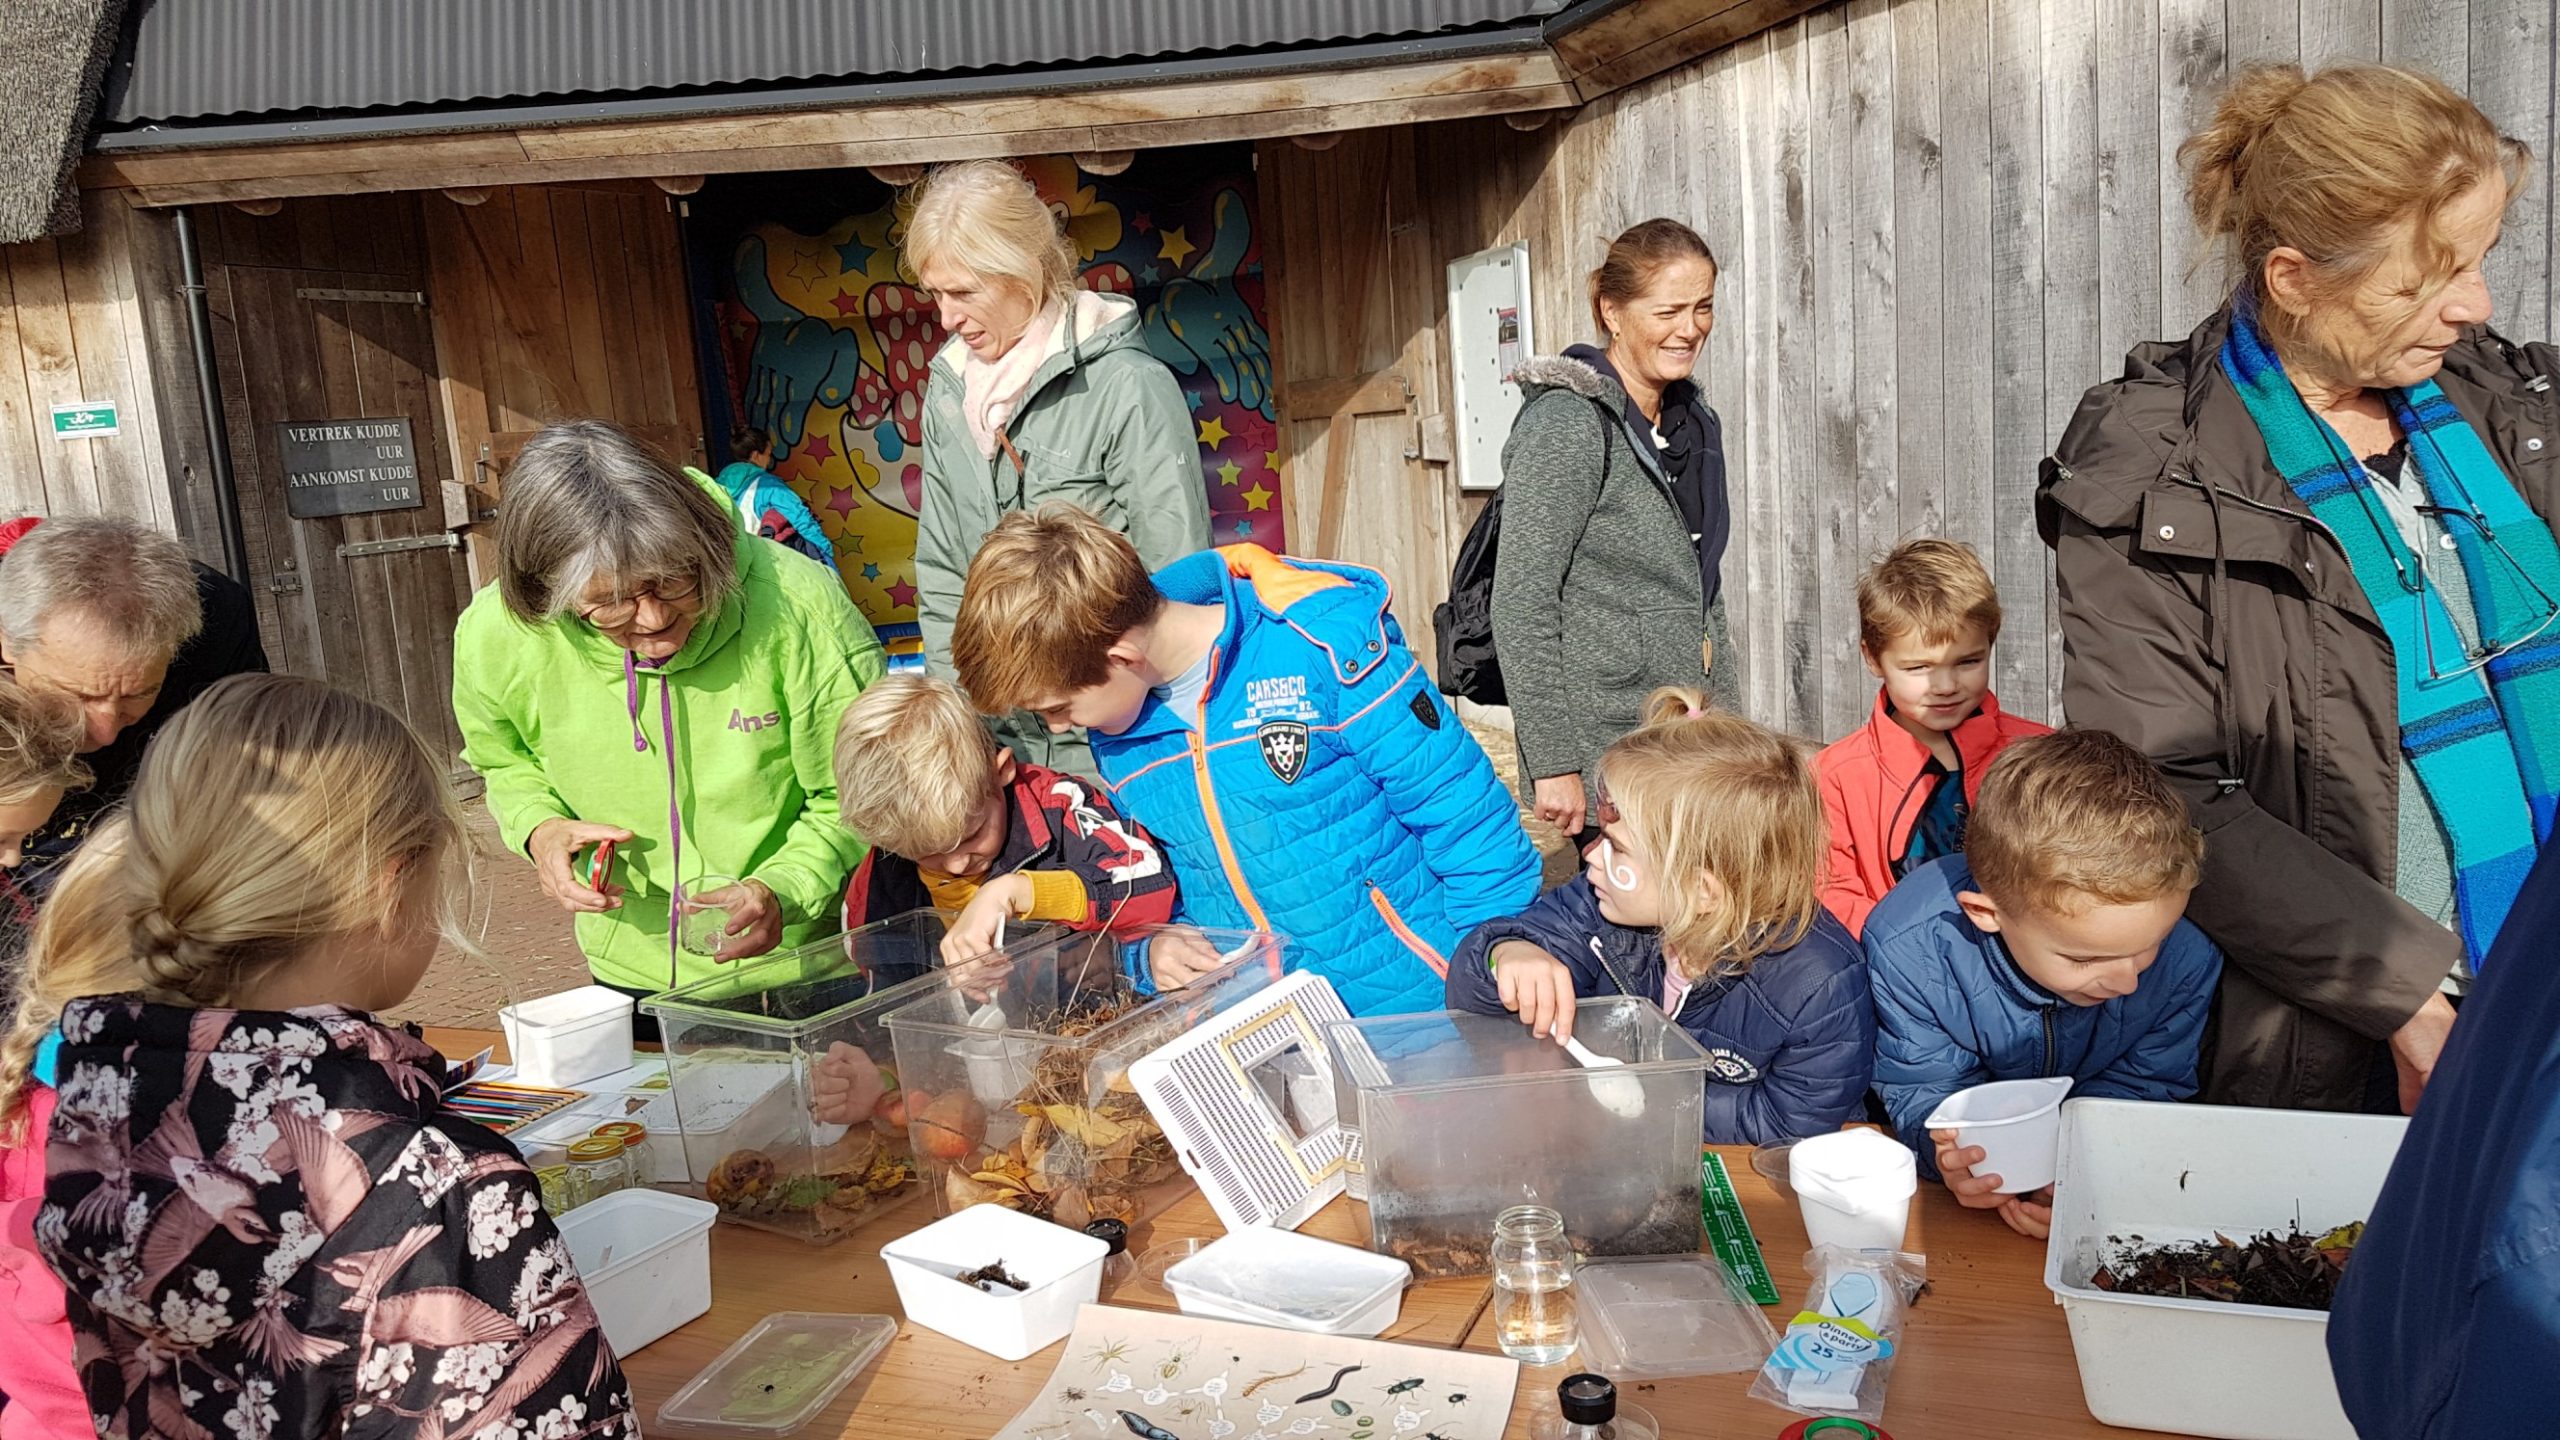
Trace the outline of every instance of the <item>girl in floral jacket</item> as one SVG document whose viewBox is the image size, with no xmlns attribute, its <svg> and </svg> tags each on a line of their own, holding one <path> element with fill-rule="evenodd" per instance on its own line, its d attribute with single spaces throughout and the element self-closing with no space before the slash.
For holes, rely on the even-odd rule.
<svg viewBox="0 0 2560 1440">
<path fill-rule="evenodd" d="M 220 681 L 155 737 L 125 815 L 77 855 L 41 920 L 16 1029 L 0 1049 L 0 1114 L 18 1105 L 29 1056 L 58 1018 L 61 1042 L 37 1247 L 66 1286 L 79 1377 L 101 1436 L 206 1440 L 336 1436 L 561 1440 L 638 1434 L 626 1383 L 530 1172 L 503 1138 L 438 1109 L 445 1065 L 416 1035 L 373 1019 L 413 989 L 441 939 L 439 864 L 460 840 L 440 766 L 389 711 L 302 678 L 256 675 Z"/>
</svg>

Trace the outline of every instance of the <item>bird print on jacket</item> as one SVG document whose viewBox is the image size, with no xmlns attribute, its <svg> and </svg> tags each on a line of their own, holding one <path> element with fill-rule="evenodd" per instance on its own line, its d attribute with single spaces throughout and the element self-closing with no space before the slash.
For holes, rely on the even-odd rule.
<svg viewBox="0 0 2560 1440">
<path fill-rule="evenodd" d="M 339 1435 L 424 1440 L 561 1440 L 638 1435 L 627 1386 L 531 1173 L 503 1137 L 438 1108 L 445 1063 L 415 1035 L 333 1006 L 285 1012 L 193 1010 L 122 997 L 77 1002 L 67 1009 L 38 1246 L 66 1283 L 80 1379 L 102 1439 L 248 1440 Z"/>
</svg>

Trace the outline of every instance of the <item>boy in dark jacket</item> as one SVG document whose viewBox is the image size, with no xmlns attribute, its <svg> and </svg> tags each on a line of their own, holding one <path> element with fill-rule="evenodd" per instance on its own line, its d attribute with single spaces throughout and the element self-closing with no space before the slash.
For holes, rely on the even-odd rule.
<svg viewBox="0 0 2560 1440">
<path fill-rule="evenodd" d="M 1175 876 L 1155 839 L 1080 778 L 1019 761 L 999 745 L 956 686 L 921 674 L 899 674 L 880 679 L 847 709 L 838 727 L 835 759 L 842 823 L 873 844 L 846 891 L 846 930 L 928 904 L 956 914 L 942 945 L 949 964 L 994 950 L 1007 920 L 1043 921 L 1128 938 L 1171 919 L 1176 899 Z"/>
<path fill-rule="evenodd" d="M 2141 754 L 2105 731 L 2068 730 L 2017 742 L 1989 770 L 1963 855 L 1943 858 L 1908 875 L 1871 914 L 1863 933 L 1879 1025 L 1875 1083 L 1898 1135 L 1917 1152 L 1922 1173 L 1940 1176 L 1963 1205 L 1998 1210 L 2011 1227 L 2038 1239 L 2048 1234 L 2051 1195 L 2001 1196 L 1999 1175 L 1974 1174 L 1982 1149 L 1955 1146 L 1953 1131 L 1922 1132 L 1930 1112 L 1954 1092 L 1991 1081 L 2070 1075 L 2073 1095 L 2169 1102 L 2194 1095 L 2201 1039 L 2220 974 L 2221 954 L 2182 914 L 2201 865 L 2203 843 L 2179 797 Z"/>
<path fill-rule="evenodd" d="M 1874 1019 L 1859 943 L 1818 902 L 1825 855 L 1821 803 L 1803 757 L 1787 740 L 1709 705 L 1694 691 L 1666 689 L 1655 694 L 1648 725 L 1608 747 L 1597 769 L 1601 838 L 1586 852 L 1586 874 L 1515 915 L 1478 926 L 1453 959 L 1446 988 L 1449 1008 L 1487 1014 L 1515 1012 L 1538 1033 L 1569 1037 L 1577 998 L 1622 994 L 1657 1003 L 1706 1050 L 1710 1063 L 1702 1131 L 1709 1144 L 1757 1143 L 1829 1132 L 1859 1114 L 1873 1059 Z"/>
</svg>

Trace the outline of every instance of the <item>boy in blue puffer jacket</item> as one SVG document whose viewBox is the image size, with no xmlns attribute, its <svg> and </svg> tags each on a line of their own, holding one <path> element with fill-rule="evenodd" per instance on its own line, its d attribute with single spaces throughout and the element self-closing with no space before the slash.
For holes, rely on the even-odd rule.
<svg viewBox="0 0 2560 1440">
<path fill-rule="evenodd" d="M 1859 944 L 1819 901 L 1827 860 L 1823 804 L 1804 754 L 1787 741 L 1741 718 L 1711 709 L 1699 693 L 1673 688 L 1655 692 L 1644 727 L 1610 745 L 1597 766 L 1600 837 L 1586 852 L 1586 875 L 1542 897 L 1522 914 L 1479 926 L 1453 960 L 1446 989 L 1449 1008 L 1488 1014 L 1512 1010 L 1538 1035 L 1570 1036 L 1576 998 L 1622 994 L 1657 1003 L 1706 1050 L 1710 1063 L 1701 1131 L 1708 1144 L 1760 1143 L 1825 1133 L 1860 1115 L 1873 1059 L 1875 1018 Z"/>
<path fill-rule="evenodd" d="M 1085 727 L 1113 802 L 1165 845 L 1179 884 L 1178 921 L 1285 935 L 1291 967 L 1323 973 L 1355 1015 L 1438 1010 L 1448 954 L 1477 923 L 1518 910 L 1536 893 L 1539 865 L 1510 794 L 1403 642 L 1382 576 L 1358 567 L 1285 559 L 1248 544 L 1192 555 L 1150 577 L 1127 538 L 1075 506 L 1053 504 L 1003 517 L 972 560 L 952 637 L 952 661 L 973 702 L 985 713 L 1034 710 L 1056 731 Z M 1216 960 L 1159 942 L 1149 950 L 1155 982 L 1166 989 L 1188 982 Z"/>
<path fill-rule="evenodd" d="M 1876 1085 L 1898 1135 L 1917 1152 L 1921 1173 L 1939 1175 L 1964 1206 L 1997 1210 L 2012 1228 L 2039 1240 L 2049 1231 L 2050 1193 L 1998 1195 L 1999 1176 L 1972 1172 L 1984 1151 L 1953 1145 L 1953 1131 L 1923 1132 L 1930 1112 L 1958 1090 L 1998 1080 L 2071 1075 L 2073 1096 L 2175 1102 L 2196 1093 L 2200 1043 L 2221 972 L 2222 954 L 2182 913 L 2199 874 L 2204 843 L 2179 796 L 2143 755 L 2107 731 L 2068 730 L 2014 742 L 1989 769 L 1962 853 L 1933 862 L 1907 875 L 1872 912 L 1863 934 L 1878 1014 Z"/>
</svg>

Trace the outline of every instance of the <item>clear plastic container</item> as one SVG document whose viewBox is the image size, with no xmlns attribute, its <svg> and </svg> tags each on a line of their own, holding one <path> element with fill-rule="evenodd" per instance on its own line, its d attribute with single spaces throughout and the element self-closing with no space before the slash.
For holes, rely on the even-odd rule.
<svg viewBox="0 0 2560 1440">
<path fill-rule="evenodd" d="M 1700 1151 L 1707 1057 L 1651 1000 L 1609 996 L 1579 1002 L 1574 1034 L 1595 1052 L 1627 1064 L 1592 1072 L 1511 1017 L 1440 1014 L 1355 1019 L 1326 1026 L 1343 1120 L 1358 1127 L 1374 1250 L 1409 1261 L 1423 1278 L 1489 1273 L 1488 1240 L 1499 1212 L 1523 1203 L 1551 1206 L 1561 1214 L 1576 1251 L 1585 1257 L 1693 1253 L 1703 1248 Z M 1642 1088 L 1640 1106 L 1621 1093 L 1630 1082 Z"/>
<path fill-rule="evenodd" d="M 809 1423 L 866 1368 L 897 1335 L 898 1322 L 888 1315 L 785 1312 L 768 1315 L 660 1406 L 654 1428 L 685 1433 L 770 1437 L 786 1435 Z"/>
<path fill-rule="evenodd" d="M 1282 977 L 1282 941 L 1267 934 L 1172 926 L 1149 930 L 1131 941 L 1081 932 L 1007 946 L 1002 964 L 955 976 L 897 1009 L 885 1022 L 895 1041 L 897 1070 L 911 1091 L 929 1097 L 909 1118 L 916 1160 L 938 1213 L 946 1214 L 991 1201 L 1078 1229 L 1097 1217 L 1137 1224 L 1196 1187 L 1127 1078 L 1132 1063 L 1195 1025 L 1252 998 Z M 1147 981 L 1151 954 L 1160 946 L 1178 946 L 1216 967 L 1181 990 L 1156 994 Z"/>
<path fill-rule="evenodd" d="M 1776 1331 L 1718 1258 L 1698 1255 L 1591 1261 L 1581 1266 L 1577 1278 L 1583 1346 L 1579 1356 L 1585 1367 L 1622 1383 L 1758 1370 L 1777 1340 Z"/>
<path fill-rule="evenodd" d="M 839 1239 L 909 1192 L 914 1172 L 908 1146 L 907 1101 L 882 1021 L 888 1011 L 939 988 L 944 918 L 931 911 L 915 911 L 795 950 L 724 965 L 716 975 L 643 1002 L 663 1030 L 677 1134 L 653 1127 L 651 1144 L 681 1145 L 694 1192 L 718 1205 L 723 1218 L 822 1244 Z M 1037 949 L 1053 932 L 1038 926 L 1014 944 Z"/>
<path fill-rule="evenodd" d="M 1164 1284 L 1185 1313 L 1333 1335 L 1372 1337 L 1391 1326 L 1400 1311 L 1402 1292 L 1411 1280 L 1410 1267 L 1398 1260 L 1286 1230 L 1254 1227 L 1232 1232 L 1165 1271 Z"/>
</svg>

